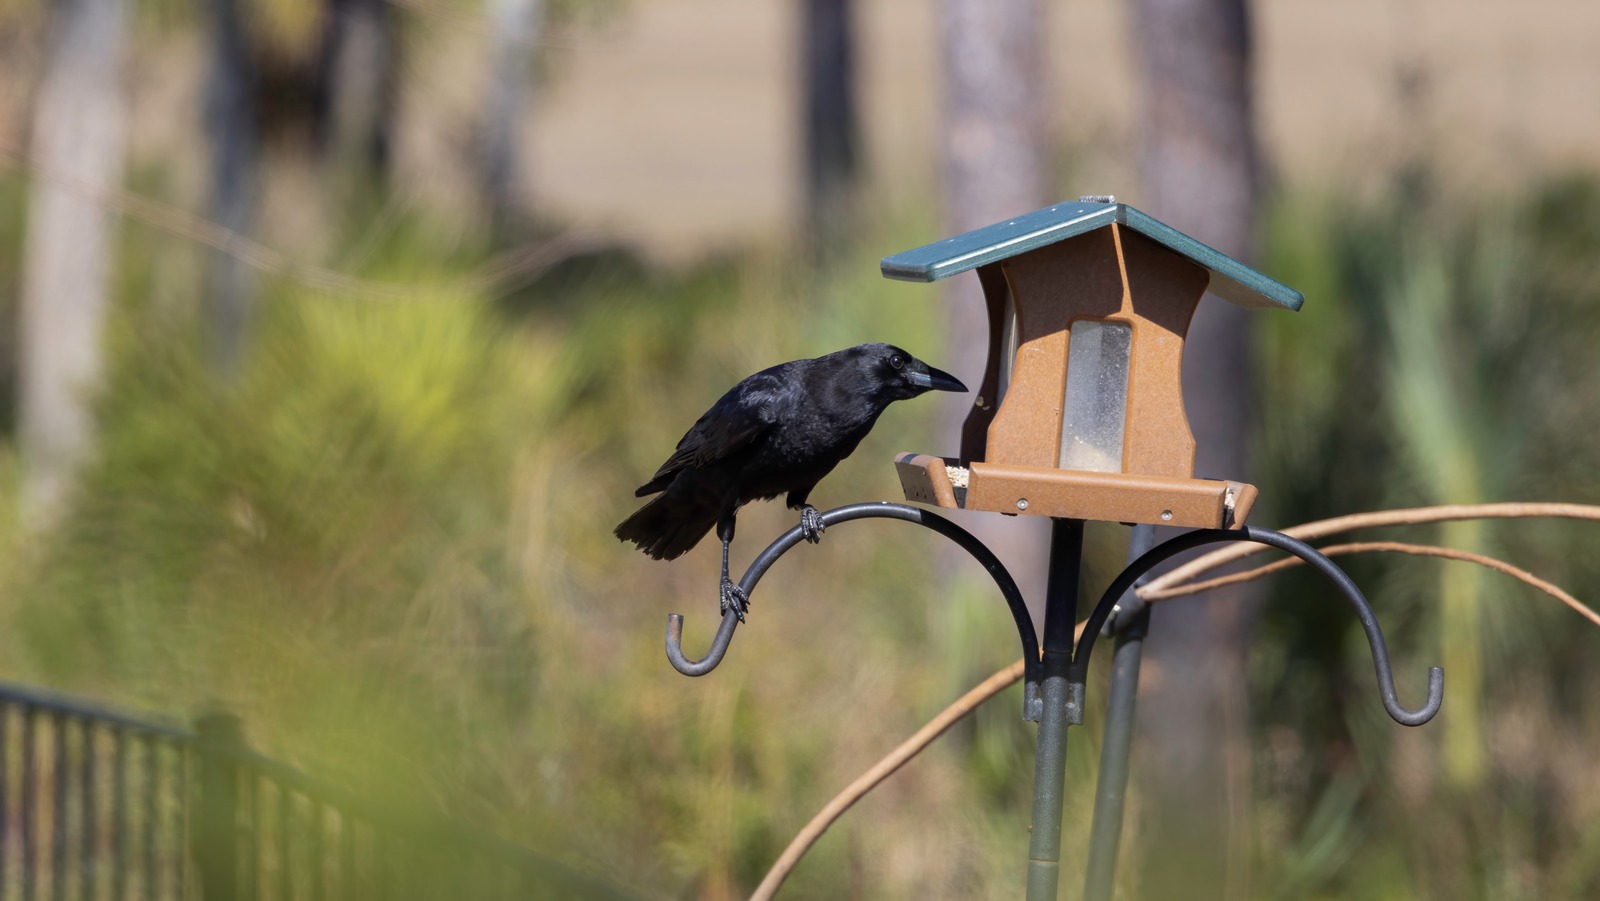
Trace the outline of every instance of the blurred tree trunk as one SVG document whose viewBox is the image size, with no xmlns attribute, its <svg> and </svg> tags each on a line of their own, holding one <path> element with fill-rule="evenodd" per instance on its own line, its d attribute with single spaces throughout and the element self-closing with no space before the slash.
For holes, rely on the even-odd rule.
<svg viewBox="0 0 1600 901">
<path fill-rule="evenodd" d="M 102 329 L 111 295 L 116 225 L 112 214 L 72 187 L 41 178 L 32 182 L 21 278 L 19 432 L 25 472 L 23 514 L 36 525 L 44 525 L 59 510 L 76 468 L 88 454 L 92 439 L 92 394 L 102 373 Z M 120 184 L 127 116 L 121 87 L 127 11 L 124 0 L 54 0 L 47 56 L 36 94 L 30 154 L 35 161 L 74 184 L 95 188 Z"/>
<path fill-rule="evenodd" d="M 1246 602 L 1256 591 L 1241 590 L 1163 607 L 1156 613 L 1148 644 L 1161 678 L 1151 680 L 1137 710 L 1142 736 L 1137 777 L 1150 796 L 1141 872 L 1147 898 L 1222 898 L 1248 895 L 1241 855 L 1248 852 L 1250 777 L 1243 666 L 1257 606 Z M 1261 170 L 1251 100 L 1251 34 L 1246 0 L 1136 0 L 1136 40 L 1144 109 L 1140 164 L 1146 199 L 1139 205 L 1166 222 L 1231 255 L 1251 259 Z M 1212 298 L 1202 303 L 1189 333 L 1184 374 L 1185 401 L 1197 443 L 1196 475 L 1206 478 L 1251 479 L 1248 450 L 1256 404 L 1251 369 L 1250 329 L 1252 313 Z"/>
<path fill-rule="evenodd" d="M 238 234 L 249 234 L 254 218 L 254 176 L 259 155 L 255 64 L 240 17 L 239 0 L 212 0 L 212 66 L 207 88 L 205 120 L 210 143 L 212 174 L 210 207 L 212 220 Z M 208 264 L 208 287 L 204 295 L 210 356 L 219 371 L 228 376 L 238 368 L 253 307 L 255 283 L 252 272 L 235 256 L 213 249 Z"/>
<path fill-rule="evenodd" d="M 320 114 L 325 164 L 334 188 L 328 196 L 342 208 L 365 195 L 367 188 L 387 175 L 392 137 L 398 53 L 395 18 L 391 5 L 383 0 L 328 0 L 326 33 L 323 46 Z"/>
<path fill-rule="evenodd" d="M 942 69 L 944 78 L 943 177 L 947 234 L 956 234 L 1047 205 L 1047 118 L 1041 86 L 1045 81 L 1042 49 L 1042 15 L 1039 0 L 941 0 Z M 997 551 L 1031 601 L 1042 600 L 1048 544 L 1048 523 L 1036 517 L 998 517 L 991 514 L 958 514 L 959 520 Z M 981 384 L 988 339 L 987 311 L 976 274 L 964 274 L 946 283 L 947 327 L 946 367 L 969 385 Z M 968 407 L 953 405 L 953 416 L 942 426 L 940 450 L 954 455 Z"/>
<path fill-rule="evenodd" d="M 808 241 L 814 254 L 825 255 L 848 243 L 858 209 L 853 196 L 858 183 L 860 131 L 857 109 L 853 0 L 802 0 L 801 53 L 806 224 Z"/>
<path fill-rule="evenodd" d="M 498 233 L 516 232 L 531 224 L 533 202 L 530 178 L 523 161 L 526 148 L 525 136 L 536 96 L 531 84 L 533 63 L 545 20 L 545 0 L 490 0 L 488 14 L 493 27 L 490 52 L 492 73 L 483 131 L 483 159 L 480 171 L 484 206 Z"/>
</svg>

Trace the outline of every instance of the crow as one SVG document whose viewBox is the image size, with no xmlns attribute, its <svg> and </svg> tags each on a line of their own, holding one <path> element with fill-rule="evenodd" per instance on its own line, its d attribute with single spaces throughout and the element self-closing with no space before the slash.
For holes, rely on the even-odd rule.
<svg viewBox="0 0 1600 901">
<path fill-rule="evenodd" d="M 676 450 L 635 496 L 658 495 L 614 529 L 614 535 L 656 559 L 673 559 L 691 550 L 714 525 L 722 542 L 721 604 L 724 615 L 731 607 L 743 622 L 748 598 L 729 578 L 728 555 L 739 507 L 752 500 L 769 500 L 787 491 L 787 506 L 801 511 L 801 525 L 806 539 L 816 544 L 824 529 L 819 512 L 806 501 L 811 490 L 857 447 L 889 404 L 935 390 L 966 392 L 963 383 L 892 345 L 871 342 L 812 359 L 797 360 L 768 368 L 739 382 L 702 415 L 677 444 Z"/>
</svg>

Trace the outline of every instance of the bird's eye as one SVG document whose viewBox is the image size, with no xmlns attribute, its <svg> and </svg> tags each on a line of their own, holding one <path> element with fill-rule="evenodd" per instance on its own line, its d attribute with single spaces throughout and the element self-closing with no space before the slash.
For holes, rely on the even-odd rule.
<svg viewBox="0 0 1600 901">
<path fill-rule="evenodd" d="M 889 363 L 894 370 L 899 370 L 903 368 L 905 361 L 902 356 L 898 354 L 894 354 L 889 358 Z"/>
</svg>

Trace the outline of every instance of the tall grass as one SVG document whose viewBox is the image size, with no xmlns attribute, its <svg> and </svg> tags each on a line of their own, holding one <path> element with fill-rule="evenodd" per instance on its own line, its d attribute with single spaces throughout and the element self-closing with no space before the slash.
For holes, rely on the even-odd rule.
<svg viewBox="0 0 1600 901">
<path fill-rule="evenodd" d="M 1594 500 L 1593 449 L 1582 447 L 1599 427 L 1593 386 L 1600 375 L 1591 347 L 1600 325 L 1600 271 L 1591 249 L 1600 245 L 1600 188 L 1590 179 L 1554 180 L 1521 197 L 1451 197 L 1430 184 L 1424 169 L 1386 195 L 1367 199 L 1295 197 L 1279 205 L 1271 232 L 1277 271 L 1309 297 L 1305 322 L 1266 322 L 1261 359 L 1277 385 L 1262 438 L 1279 516 L 1289 521 L 1380 506 L 1527 499 Z M 1266 866 L 1282 859 L 1285 898 L 1318 885 L 1343 897 L 1409 896 L 1447 898 L 1583 897 L 1596 891 L 1592 779 L 1560 762 L 1593 742 L 1600 723 L 1576 698 L 1593 675 L 1593 636 L 1524 590 L 1452 563 L 1388 560 L 1353 564 L 1406 655 L 1404 674 L 1438 659 L 1447 671 L 1446 706 L 1430 728 L 1398 732 L 1380 718 L 1361 673 L 1364 648 L 1339 611 L 1304 577 L 1285 579 L 1267 625 L 1273 646 L 1254 672 L 1265 744 L 1281 760 L 1263 770 L 1275 836 L 1259 836 Z M 1585 527 L 1558 523 L 1456 523 L 1420 539 L 1509 557 L 1591 597 L 1600 583 Z M 1319 880 L 1307 876 L 1307 854 L 1325 863 Z"/>
</svg>

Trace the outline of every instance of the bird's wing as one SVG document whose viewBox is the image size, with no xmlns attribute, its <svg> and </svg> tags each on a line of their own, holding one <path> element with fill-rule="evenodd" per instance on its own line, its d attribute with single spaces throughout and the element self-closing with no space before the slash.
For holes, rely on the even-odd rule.
<svg viewBox="0 0 1600 901">
<path fill-rule="evenodd" d="M 733 455 L 755 443 L 775 425 L 775 408 L 771 400 L 775 390 L 782 388 L 767 370 L 746 379 L 725 395 L 692 426 L 679 442 L 674 453 L 660 468 L 650 481 L 636 490 L 636 496 L 641 497 L 664 490 L 677 473 L 685 469 L 700 467 Z"/>
</svg>

